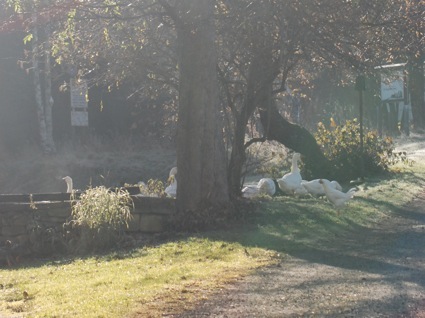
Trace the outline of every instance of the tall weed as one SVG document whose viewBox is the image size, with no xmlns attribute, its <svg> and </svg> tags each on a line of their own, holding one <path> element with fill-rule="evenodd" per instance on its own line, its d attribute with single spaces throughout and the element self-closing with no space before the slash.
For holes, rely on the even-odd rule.
<svg viewBox="0 0 425 318">
<path fill-rule="evenodd" d="M 86 252 L 100 250 L 111 247 L 117 243 L 124 233 L 124 229 L 128 227 L 128 223 L 131 217 L 131 211 L 134 206 L 132 200 L 128 191 L 121 189 L 117 189 L 114 191 L 103 186 L 90 188 L 80 195 L 79 200 L 73 200 L 72 211 L 71 230 L 74 234 L 74 248 L 80 252 Z"/>
</svg>

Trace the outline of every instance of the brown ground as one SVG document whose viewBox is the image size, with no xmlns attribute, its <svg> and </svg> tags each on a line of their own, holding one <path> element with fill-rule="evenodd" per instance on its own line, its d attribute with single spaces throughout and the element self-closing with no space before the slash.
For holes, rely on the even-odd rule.
<svg viewBox="0 0 425 318">
<path fill-rule="evenodd" d="M 278 266 L 263 268 L 254 275 L 245 278 L 222 290 L 213 297 L 198 305 L 194 310 L 177 315 L 164 313 L 164 317 L 184 318 L 191 317 L 223 317 L 231 318 L 254 317 L 358 317 L 425 318 L 425 190 L 400 215 L 387 219 L 384 223 L 378 224 L 372 229 L 361 229 L 357 232 L 338 237 L 321 249 L 303 249 L 289 251 Z M 416 160 L 425 160 L 423 138 L 416 139 L 412 137 L 403 139 L 403 149 Z"/>
</svg>

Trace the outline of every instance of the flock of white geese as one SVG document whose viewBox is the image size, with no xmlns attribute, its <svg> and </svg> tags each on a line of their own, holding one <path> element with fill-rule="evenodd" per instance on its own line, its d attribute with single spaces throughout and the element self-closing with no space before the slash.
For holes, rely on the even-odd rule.
<svg viewBox="0 0 425 318">
<path fill-rule="evenodd" d="M 301 196 L 310 195 L 315 197 L 326 196 L 329 201 L 336 207 L 338 214 L 340 210 L 355 194 L 357 188 L 352 188 L 346 192 L 342 192 L 342 186 L 336 181 L 330 181 L 326 179 L 316 179 L 309 181 L 303 180 L 298 166 L 298 162 L 301 158 L 299 153 L 294 153 L 292 160 L 291 171 L 283 176 L 282 178 L 276 179 L 277 184 L 281 191 L 288 195 L 292 195 L 297 197 Z M 245 186 L 242 190 L 242 196 L 246 198 L 254 198 L 261 195 L 268 195 L 273 196 L 276 192 L 276 188 L 275 181 L 270 178 L 261 178 L 257 184 Z M 177 167 L 173 167 L 169 172 L 168 185 L 164 191 L 168 197 L 176 197 L 177 189 Z M 67 185 L 67 193 L 71 193 L 73 189 L 72 177 L 67 176 L 63 178 Z"/>
<path fill-rule="evenodd" d="M 303 180 L 298 166 L 298 162 L 301 158 L 299 153 L 294 153 L 292 160 L 291 171 L 283 176 L 282 178 L 276 179 L 276 181 L 281 191 L 286 194 L 299 197 L 300 196 L 310 195 L 315 197 L 326 196 L 329 201 L 337 208 L 338 215 L 341 208 L 352 198 L 353 198 L 357 188 L 352 188 L 346 192 L 343 192 L 340 184 L 336 181 L 330 181 L 326 179 L 316 179 L 309 181 Z M 242 190 L 243 197 L 249 198 L 253 198 L 263 194 L 272 196 L 276 193 L 276 188 L 274 180 L 270 178 L 263 178 L 255 185 L 251 185 L 245 186 Z"/>
</svg>

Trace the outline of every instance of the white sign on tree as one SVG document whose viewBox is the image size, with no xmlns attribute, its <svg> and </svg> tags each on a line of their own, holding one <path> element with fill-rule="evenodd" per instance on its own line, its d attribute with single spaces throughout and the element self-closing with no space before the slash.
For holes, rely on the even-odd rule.
<svg viewBox="0 0 425 318">
<path fill-rule="evenodd" d="M 402 68 L 397 70 L 392 70 L 388 72 L 381 74 L 381 101 L 402 101 L 404 98 L 404 74 Z"/>
<path fill-rule="evenodd" d="M 85 80 L 78 79 L 71 79 L 70 84 L 71 109 L 71 126 L 80 126 L 87 127 L 89 122 L 88 121 L 88 108 L 87 97 L 88 91 L 87 84 Z"/>
</svg>

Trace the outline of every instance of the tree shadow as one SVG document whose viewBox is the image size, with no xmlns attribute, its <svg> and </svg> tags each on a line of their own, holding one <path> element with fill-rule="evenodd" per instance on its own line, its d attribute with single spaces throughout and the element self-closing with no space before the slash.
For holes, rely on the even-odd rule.
<svg viewBox="0 0 425 318">
<path fill-rule="evenodd" d="M 230 288 L 221 291 L 209 301 L 201 303 L 195 310 L 184 313 L 180 317 L 197 317 L 201 311 L 207 314 L 214 312 L 227 313 L 223 308 L 229 308 L 235 312 L 234 317 L 256 316 L 267 317 L 300 317 L 304 315 L 318 317 L 411 317 L 412 310 L 416 308 L 421 295 L 425 294 L 425 269 L 423 265 L 425 258 L 425 229 L 411 225 L 418 223 L 425 224 L 425 212 L 408 206 L 401 209 L 391 204 L 386 206 L 401 221 L 394 224 L 384 224 L 371 228 L 360 225 L 350 220 L 339 223 L 328 219 L 319 208 L 302 212 L 307 214 L 306 218 L 312 218 L 319 224 L 319 228 L 326 227 L 327 233 L 316 232 L 290 233 L 284 227 L 295 225 L 303 220 L 303 215 L 297 215 L 298 210 L 291 210 L 290 203 L 285 203 L 288 213 L 275 213 L 266 217 L 259 216 L 250 228 L 245 227 L 233 233 L 230 240 L 246 246 L 253 246 L 273 250 L 283 255 L 280 264 L 259 269 L 254 275 L 247 277 Z M 332 308 L 328 306 L 325 312 L 312 315 L 304 301 L 311 296 L 312 290 L 323 290 L 330 294 L 337 293 L 341 284 L 364 285 L 383 285 L 386 289 L 378 299 L 372 294 L 370 299 L 360 298 L 348 304 L 343 302 L 334 304 Z M 340 275 L 312 275 L 288 286 L 288 278 L 291 268 L 296 270 L 303 264 L 309 264 L 314 268 L 334 268 Z M 281 299 L 291 297 L 292 293 L 300 295 L 297 301 L 299 306 L 306 306 L 305 311 L 289 310 Z M 265 310 L 262 306 L 248 306 L 252 299 L 260 300 L 265 298 L 270 299 L 278 305 Z M 365 198 L 368 203 L 375 203 L 381 206 L 386 203 Z M 417 298 L 412 297 L 412 287 Z M 354 274 L 346 276 L 347 271 Z M 389 218 L 388 223 L 394 221 Z M 371 287 L 370 292 L 375 292 Z"/>
<path fill-rule="evenodd" d="M 301 211 L 292 209 L 297 203 L 284 203 L 288 213 L 277 213 L 263 217 L 259 216 L 250 230 L 246 228 L 234 232 L 230 239 L 243 245 L 260 247 L 281 253 L 313 263 L 317 263 L 345 269 L 363 271 L 374 274 L 383 274 L 390 282 L 392 273 L 409 273 L 403 276 L 403 281 L 411 282 L 425 287 L 425 278 L 418 279 L 421 275 L 425 277 L 422 269 L 408 264 L 423 261 L 425 256 L 425 211 L 412 209 L 409 205 L 401 209 L 390 203 L 369 199 L 359 198 L 367 203 L 380 205 L 390 210 L 393 215 L 401 221 L 391 225 L 383 223 L 373 228 L 363 226 L 349 219 L 340 223 L 329 218 L 320 210 L 320 206 L 308 211 L 302 210 L 303 215 L 297 214 Z M 289 232 L 288 227 L 302 227 L 303 218 L 313 220 L 316 226 L 310 230 Z M 392 218 L 387 222 L 393 222 Z"/>
</svg>

